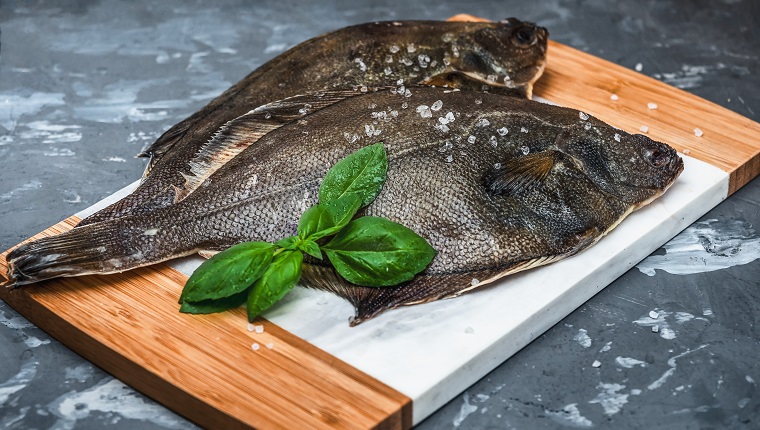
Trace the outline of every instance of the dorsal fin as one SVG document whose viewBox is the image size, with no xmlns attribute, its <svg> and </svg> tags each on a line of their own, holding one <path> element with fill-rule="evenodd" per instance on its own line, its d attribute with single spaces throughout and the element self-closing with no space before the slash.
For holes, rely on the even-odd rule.
<svg viewBox="0 0 760 430">
<path fill-rule="evenodd" d="M 484 175 L 483 181 L 489 193 L 493 195 L 513 194 L 522 191 L 527 191 L 533 188 L 537 184 L 544 181 L 561 155 L 558 151 L 550 150 L 511 159 L 499 168 L 493 168 Z"/>
<path fill-rule="evenodd" d="M 185 184 L 176 190 L 175 202 L 180 201 L 199 187 L 201 183 L 220 167 L 272 130 L 276 129 L 289 122 L 297 119 L 347 98 L 364 93 L 356 90 L 337 90 L 296 96 L 263 105 L 227 123 L 218 130 L 189 163 L 190 174 L 185 176 Z"/>
</svg>

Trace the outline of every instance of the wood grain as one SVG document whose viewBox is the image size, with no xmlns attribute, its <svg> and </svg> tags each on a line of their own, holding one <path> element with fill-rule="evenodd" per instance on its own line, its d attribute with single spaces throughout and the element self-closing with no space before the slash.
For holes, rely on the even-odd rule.
<svg viewBox="0 0 760 430">
<path fill-rule="evenodd" d="M 118 378 L 198 424 L 211 428 L 409 428 L 412 423 L 412 401 L 402 394 L 263 319 L 264 334 L 249 333 L 243 311 L 204 316 L 191 316 L 178 313 L 177 298 L 187 277 L 163 264 L 115 275 L 57 279 L 11 291 L 0 287 L 0 297 L 39 327 Z M 645 76 L 555 42 L 550 42 L 547 70 L 536 86 L 535 94 L 563 105 L 580 109 L 629 132 L 638 132 L 642 125 L 649 127 L 648 135 L 731 174 L 729 195 L 760 173 L 760 125 L 730 111 Z M 37 236 L 53 235 L 71 228 L 78 220 L 72 216 Z M 703 137 L 694 136 L 695 127 L 703 130 Z M 7 264 L 3 255 L 0 270 L 5 273 Z M 251 349 L 254 342 L 262 346 L 257 352 Z M 648 109 L 647 103 L 657 103 L 657 109 Z M 458 15 L 457 19 L 475 19 Z"/>
<path fill-rule="evenodd" d="M 208 428 L 371 428 L 394 429 L 411 427 L 411 400 L 407 397 L 319 349 L 263 319 L 256 323 L 265 326 L 264 334 L 249 332 L 244 311 L 198 316 L 179 314 L 177 300 L 187 277 L 164 264 L 113 275 L 64 278 L 12 290 L 0 287 L 0 297 L 28 319 L 63 343 L 123 381 L 198 424 Z M 72 216 L 35 237 L 57 234 L 72 228 L 79 220 Z M 7 263 L 3 254 L 0 271 L 7 272 Z M 258 352 L 251 349 L 254 342 L 260 345 Z"/>
</svg>

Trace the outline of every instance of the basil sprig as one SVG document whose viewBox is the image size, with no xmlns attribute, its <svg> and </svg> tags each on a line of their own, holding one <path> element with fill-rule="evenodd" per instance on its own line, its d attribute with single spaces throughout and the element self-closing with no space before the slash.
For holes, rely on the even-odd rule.
<svg viewBox="0 0 760 430">
<path fill-rule="evenodd" d="M 386 179 L 387 157 L 383 144 L 379 143 L 361 149 L 335 164 L 328 172 L 319 189 L 319 203 L 303 213 L 297 226 L 297 235 L 288 237 L 274 243 L 262 242 L 246 242 L 224 250 L 202 264 L 188 280 L 180 297 L 180 312 L 198 314 L 218 312 L 237 307 L 245 303 L 250 322 L 280 299 L 300 281 L 304 253 L 321 260 L 326 255 L 337 272 L 350 283 L 370 287 L 383 287 L 396 285 L 410 280 L 429 265 L 436 253 L 426 240 L 405 226 L 383 218 L 367 216 L 353 219 L 358 210 L 372 202 L 379 194 Z"/>
</svg>

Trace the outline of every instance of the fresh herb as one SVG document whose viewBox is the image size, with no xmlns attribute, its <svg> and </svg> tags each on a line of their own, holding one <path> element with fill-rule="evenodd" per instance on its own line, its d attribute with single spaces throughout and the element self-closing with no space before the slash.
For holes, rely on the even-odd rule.
<svg viewBox="0 0 760 430">
<path fill-rule="evenodd" d="M 319 203 L 303 213 L 297 226 L 297 235 L 288 237 L 274 243 L 260 242 L 249 242 L 236 245 L 216 255 L 202 264 L 188 280 L 180 297 L 180 312 L 199 314 L 218 312 L 237 307 L 246 303 L 249 322 L 282 298 L 300 280 L 304 253 L 321 260 L 326 256 L 340 275 L 349 282 L 368 287 L 388 287 L 408 281 L 430 264 L 436 252 L 425 240 L 407 227 L 383 218 L 367 216 L 353 219 L 359 209 L 371 203 L 379 194 L 386 179 L 387 157 L 383 144 L 379 143 L 361 149 L 335 164 L 328 172 L 319 189 Z"/>
</svg>

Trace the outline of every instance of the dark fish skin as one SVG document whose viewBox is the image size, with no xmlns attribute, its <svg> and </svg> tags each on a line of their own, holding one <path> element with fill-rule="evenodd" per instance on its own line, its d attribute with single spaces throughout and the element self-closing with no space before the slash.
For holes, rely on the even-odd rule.
<svg viewBox="0 0 760 430">
<path fill-rule="evenodd" d="M 387 288 L 357 287 L 338 280 L 331 268 L 313 261 L 304 269 L 302 281 L 307 285 L 328 290 L 348 299 L 358 311 L 353 325 L 394 307 L 452 297 L 511 273 L 559 260 L 590 246 L 634 210 L 662 194 L 684 168 L 674 149 L 641 135 L 629 135 L 579 111 L 516 98 L 490 94 L 419 87 L 408 97 L 388 90 L 346 99 L 269 133 L 216 171 L 182 201 L 144 216 L 127 217 L 80 228 L 19 247 L 8 255 L 10 277 L 16 286 L 55 277 L 121 271 L 205 250 L 220 250 L 247 239 L 273 241 L 294 234 L 299 216 L 316 201 L 320 181 L 333 164 L 355 150 L 382 140 L 389 156 L 388 178 L 378 199 L 365 209 L 363 214 L 386 217 L 409 227 L 428 240 L 438 253 L 429 267 L 406 285 Z"/>
<path fill-rule="evenodd" d="M 428 82 L 433 85 L 479 90 L 486 85 L 494 91 L 531 96 L 533 82 L 542 74 L 545 63 L 548 32 L 544 28 L 512 18 L 496 23 L 476 23 L 425 21 L 405 21 L 370 23 L 349 27 L 311 39 L 300 44 L 263 65 L 197 112 L 168 130 L 141 155 L 152 157 L 144 180 L 132 194 L 81 221 L 80 226 L 129 215 L 143 214 L 173 203 L 176 189 L 184 183 L 183 175 L 189 173 L 189 162 L 221 126 L 263 104 L 300 94 L 340 88 L 347 89 L 363 86 L 373 88 L 396 85 L 400 79 L 406 85 Z"/>
</svg>

